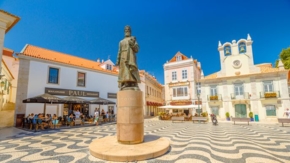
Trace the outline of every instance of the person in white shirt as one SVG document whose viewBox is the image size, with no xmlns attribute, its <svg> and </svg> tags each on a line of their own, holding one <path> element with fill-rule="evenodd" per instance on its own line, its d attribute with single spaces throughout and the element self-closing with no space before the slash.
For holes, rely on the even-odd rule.
<svg viewBox="0 0 290 163">
<path fill-rule="evenodd" d="M 289 108 L 287 108 L 284 114 L 285 115 L 290 119 L 290 112 Z"/>
<path fill-rule="evenodd" d="M 76 118 L 79 118 L 80 117 L 80 113 L 78 109 L 75 113 L 74 113 Z"/>
<path fill-rule="evenodd" d="M 96 109 L 94 114 L 95 118 L 95 120 L 94 120 L 96 124 L 96 127 L 98 125 L 99 113 L 100 112 Z"/>
</svg>

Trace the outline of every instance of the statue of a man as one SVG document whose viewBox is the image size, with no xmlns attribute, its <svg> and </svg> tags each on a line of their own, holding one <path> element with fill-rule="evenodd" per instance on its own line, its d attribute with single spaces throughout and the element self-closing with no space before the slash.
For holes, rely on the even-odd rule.
<svg viewBox="0 0 290 163">
<path fill-rule="evenodd" d="M 116 65 L 119 66 L 118 87 L 119 85 L 120 90 L 139 90 L 138 83 L 140 83 L 140 78 L 137 64 L 137 60 L 136 53 L 138 52 L 139 48 L 138 43 L 137 45 L 136 37 L 132 36 L 131 35 L 131 30 L 130 26 L 125 26 L 124 33 L 125 31 L 125 38 L 119 42 L 119 48 Z"/>
</svg>

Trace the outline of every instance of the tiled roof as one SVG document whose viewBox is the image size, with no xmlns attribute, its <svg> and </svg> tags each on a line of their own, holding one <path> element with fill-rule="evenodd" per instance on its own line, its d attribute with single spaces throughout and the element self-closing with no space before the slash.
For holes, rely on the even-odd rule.
<svg viewBox="0 0 290 163">
<path fill-rule="evenodd" d="M 13 57 L 13 55 L 14 51 L 10 49 L 6 48 L 3 48 L 3 55 L 11 57 Z"/>
<path fill-rule="evenodd" d="M 8 25 L 8 27 L 5 32 L 6 34 L 17 22 L 21 19 L 19 17 L 9 13 L 3 10 L 0 10 L 0 13 L 3 13 L 11 16 L 15 18 L 14 22 L 12 22 L 12 23 Z"/>
<path fill-rule="evenodd" d="M 212 73 L 214 74 L 211 74 L 207 76 L 204 77 L 204 79 L 213 79 L 217 78 L 217 73 Z"/>
<path fill-rule="evenodd" d="M 261 72 L 260 73 L 256 73 L 246 74 L 240 75 L 238 76 L 249 75 L 255 75 L 265 73 L 269 73 L 283 71 L 288 71 L 286 70 L 279 70 L 279 68 L 273 68 L 271 63 L 263 63 L 265 64 L 261 64 L 255 65 L 255 66 L 259 67 Z M 217 72 L 204 77 L 203 79 L 215 79 L 219 77 L 217 77 L 217 73 Z M 234 77 L 232 76 L 225 76 L 228 77 Z M 221 77 L 219 78 L 223 78 L 225 77 Z"/>
<path fill-rule="evenodd" d="M 89 60 L 82 58 L 70 55 L 63 53 L 58 52 L 46 49 L 31 45 L 27 45 L 23 51 L 22 53 L 18 54 L 19 55 L 23 55 L 35 58 L 52 61 L 55 62 L 81 67 L 90 69 L 104 72 L 113 74 L 117 74 L 119 73 L 115 70 L 117 69 L 110 70 L 102 69 L 99 65 L 102 63 L 95 61 Z"/>
<path fill-rule="evenodd" d="M 275 72 L 282 71 L 278 69 L 280 68 L 273 68 L 271 63 L 268 63 L 264 64 L 260 64 L 255 66 L 260 67 L 261 73 L 264 73 Z"/>
<path fill-rule="evenodd" d="M 185 55 L 178 51 L 174 56 L 169 62 L 175 62 L 176 61 L 176 57 L 177 55 L 181 55 L 182 56 L 182 60 L 186 60 L 189 58 L 185 56 Z"/>
</svg>

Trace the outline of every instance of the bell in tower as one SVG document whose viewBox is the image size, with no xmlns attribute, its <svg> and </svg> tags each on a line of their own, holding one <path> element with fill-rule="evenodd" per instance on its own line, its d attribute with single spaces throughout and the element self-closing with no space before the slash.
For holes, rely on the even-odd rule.
<svg viewBox="0 0 290 163">
<path fill-rule="evenodd" d="M 245 45 L 245 43 L 240 43 L 239 47 L 240 49 L 240 51 L 238 52 L 242 53 L 246 52 Z"/>
<path fill-rule="evenodd" d="M 231 48 L 227 46 L 226 48 L 225 46 L 225 55 L 230 55 L 231 54 L 230 49 Z"/>
</svg>

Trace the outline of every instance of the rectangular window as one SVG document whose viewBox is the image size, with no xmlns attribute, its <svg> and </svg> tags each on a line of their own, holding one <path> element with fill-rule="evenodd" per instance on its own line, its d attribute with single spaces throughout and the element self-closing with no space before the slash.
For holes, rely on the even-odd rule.
<svg viewBox="0 0 290 163">
<path fill-rule="evenodd" d="M 182 70 L 182 79 L 187 79 L 187 70 Z"/>
<path fill-rule="evenodd" d="M 263 84 L 264 88 L 264 92 L 273 92 L 274 91 L 273 86 L 273 82 L 271 81 L 264 81 Z"/>
<path fill-rule="evenodd" d="M 173 97 L 181 97 L 188 96 L 188 88 L 186 87 L 176 87 L 178 88 L 173 88 Z"/>
<path fill-rule="evenodd" d="M 50 67 L 49 70 L 48 84 L 49 83 L 58 84 L 59 80 L 58 82 L 59 78 L 59 69 L 58 68 L 54 68 Z"/>
<path fill-rule="evenodd" d="M 108 70 L 112 70 L 112 65 L 106 64 L 106 69 Z"/>
<path fill-rule="evenodd" d="M 213 114 L 215 114 L 217 117 L 219 114 L 219 107 L 217 106 L 213 106 L 211 109 Z"/>
<path fill-rule="evenodd" d="M 85 73 L 78 72 L 77 81 L 77 86 L 81 86 L 84 87 L 85 85 Z"/>
<path fill-rule="evenodd" d="M 275 105 L 266 105 L 266 115 L 269 116 L 276 116 L 276 110 Z"/>
<path fill-rule="evenodd" d="M 217 94 L 217 87 L 215 86 L 211 86 L 210 89 L 210 95 L 212 96 L 216 96 Z"/>
<path fill-rule="evenodd" d="M 173 71 L 172 74 L 172 81 L 173 81 L 177 80 L 177 76 L 176 71 Z"/>
<path fill-rule="evenodd" d="M 235 84 L 234 86 L 235 96 L 243 95 L 244 93 L 243 84 Z"/>
</svg>

